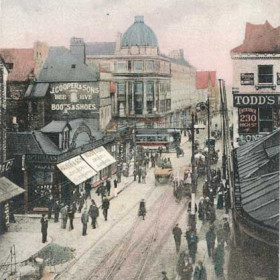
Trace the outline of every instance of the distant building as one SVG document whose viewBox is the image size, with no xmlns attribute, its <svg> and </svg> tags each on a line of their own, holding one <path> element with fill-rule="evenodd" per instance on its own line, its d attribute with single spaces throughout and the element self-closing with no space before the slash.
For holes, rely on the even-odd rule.
<svg viewBox="0 0 280 280">
<path fill-rule="evenodd" d="M 197 71 L 196 74 L 196 85 L 197 95 L 199 100 L 205 102 L 209 96 L 209 98 L 211 110 L 211 112 L 217 112 L 219 109 L 219 104 L 220 96 L 217 78 L 216 75 L 216 71 Z"/>
<path fill-rule="evenodd" d="M 24 101 L 24 94 L 26 90 L 30 83 L 36 79 L 40 69 L 43 63 L 47 56 L 48 52 L 48 47 L 46 43 L 40 42 L 35 42 L 33 48 L 27 49 L 0 49 L 0 54 L 5 62 L 9 71 L 7 83 L 7 126 L 8 130 L 17 129 L 24 131 L 27 127 L 27 116 L 26 105 Z"/>
<path fill-rule="evenodd" d="M 248 142 L 267 134 L 280 126 L 280 26 L 275 29 L 267 20 L 264 24 L 257 25 L 249 23 L 246 24 L 245 38 L 243 44 L 231 50 L 231 56 L 233 64 L 233 103 L 234 108 L 233 113 L 234 133 L 234 142 L 235 146 Z"/>
<path fill-rule="evenodd" d="M 7 88 L 8 72 L 8 68 L 4 61 L 0 55 L 0 234 L 4 233 L 8 228 L 13 209 L 11 200 L 25 191 L 7 178 L 11 174 L 9 174 L 12 166 L 14 162 L 14 160 L 7 157 L 7 134 L 6 117 L 7 107 L 6 100 Z"/>
<path fill-rule="evenodd" d="M 128 28 L 124 34 L 118 34 L 115 42 L 102 42 L 86 43 L 86 64 L 91 65 L 98 64 L 103 72 L 107 72 L 112 74 L 112 81 L 116 83 L 116 92 L 114 95 L 114 101 L 112 105 L 113 113 L 120 123 L 128 121 L 133 122 L 137 119 L 137 124 L 142 127 L 181 127 L 192 104 L 192 99 L 195 94 L 195 68 L 186 61 L 182 50 L 172 52 L 169 56 L 160 53 L 158 42 L 156 35 L 150 27 L 145 24 L 143 16 L 136 16 L 133 24 Z M 73 52 L 76 52 L 76 46 L 73 46 Z"/>
</svg>

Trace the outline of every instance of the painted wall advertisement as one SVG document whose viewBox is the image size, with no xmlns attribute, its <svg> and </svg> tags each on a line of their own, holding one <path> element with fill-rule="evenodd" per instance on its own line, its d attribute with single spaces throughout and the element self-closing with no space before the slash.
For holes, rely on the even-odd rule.
<svg viewBox="0 0 280 280">
<path fill-rule="evenodd" d="M 98 111 L 99 101 L 98 97 L 99 95 L 99 83 L 90 82 L 92 83 L 66 83 L 52 84 L 50 88 L 50 93 L 52 98 L 51 111 L 61 111 L 64 113 L 68 113 L 68 111 Z"/>
<path fill-rule="evenodd" d="M 258 132 L 258 110 L 257 108 L 253 108 L 247 107 L 249 108 L 238 108 L 239 124 L 239 134 L 257 134 Z"/>
</svg>

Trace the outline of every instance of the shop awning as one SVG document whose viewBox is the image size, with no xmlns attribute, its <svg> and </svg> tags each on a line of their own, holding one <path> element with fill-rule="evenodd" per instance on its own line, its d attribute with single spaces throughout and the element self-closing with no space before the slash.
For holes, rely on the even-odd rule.
<svg viewBox="0 0 280 280">
<path fill-rule="evenodd" d="M 87 180 L 91 178 L 97 174 L 97 172 L 88 165 L 81 157 L 82 156 L 78 156 L 73 158 L 59 164 L 57 166 L 64 175 L 72 182 L 76 185 L 78 185 Z"/>
<path fill-rule="evenodd" d="M 0 203 L 8 200 L 18 195 L 22 194 L 22 193 L 26 191 L 15 184 L 5 177 L 1 177 L 0 180 Z"/>
<path fill-rule="evenodd" d="M 100 171 L 105 168 L 116 162 L 116 160 L 110 154 L 103 146 L 97 148 L 87 152 L 81 155 L 82 157 L 94 170 L 99 171 Z"/>
</svg>

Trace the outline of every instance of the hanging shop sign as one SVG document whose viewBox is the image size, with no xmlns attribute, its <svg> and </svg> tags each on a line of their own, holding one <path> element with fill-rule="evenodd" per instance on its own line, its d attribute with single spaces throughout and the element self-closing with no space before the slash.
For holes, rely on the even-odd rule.
<svg viewBox="0 0 280 280">
<path fill-rule="evenodd" d="M 262 137 L 263 137 L 263 135 L 255 134 L 240 134 L 239 137 L 238 141 L 241 145 L 246 143 L 254 141 Z"/>
<path fill-rule="evenodd" d="M 240 76 L 241 81 L 241 85 L 254 85 L 254 73 L 241 73 Z"/>
<path fill-rule="evenodd" d="M 233 99 L 233 105 L 234 107 L 255 106 L 268 106 L 266 105 L 275 106 L 280 106 L 280 94 L 234 94 Z"/>
<path fill-rule="evenodd" d="M 52 99 L 51 109 L 54 111 L 63 111 L 64 113 L 68 113 L 68 111 L 97 111 L 98 105 L 99 86 L 98 83 L 90 82 L 92 83 L 69 83 L 51 84 L 50 92 Z"/>
<path fill-rule="evenodd" d="M 254 134 L 258 133 L 258 109 L 256 108 L 246 107 L 248 108 L 238 108 L 239 124 L 239 134 Z"/>
</svg>

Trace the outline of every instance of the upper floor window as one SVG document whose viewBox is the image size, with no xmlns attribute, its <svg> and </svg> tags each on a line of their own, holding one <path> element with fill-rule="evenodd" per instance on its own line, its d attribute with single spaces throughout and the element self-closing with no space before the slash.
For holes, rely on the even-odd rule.
<svg viewBox="0 0 280 280">
<path fill-rule="evenodd" d="M 137 71 L 143 71 L 143 61 L 135 61 L 134 64 L 134 70 Z"/>
<path fill-rule="evenodd" d="M 121 95 L 125 95 L 126 90 L 125 89 L 125 83 L 118 83 L 117 86 L 118 90 L 118 94 Z"/>
<path fill-rule="evenodd" d="M 154 62 L 152 61 L 146 61 L 146 70 L 149 71 L 153 71 L 154 69 Z"/>
<path fill-rule="evenodd" d="M 127 63 L 125 62 L 117 62 L 117 70 L 118 72 L 123 71 L 127 71 Z"/>
<path fill-rule="evenodd" d="M 154 86 L 152 82 L 147 82 L 146 86 L 146 90 L 147 94 L 153 94 L 154 90 Z"/>
<path fill-rule="evenodd" d="M 68 149 L 69 147 L 70 136 L 70 132 L 69 130 L 65 130 L 63 134 L 63 138 L 62 149 Z"/>
<path fill-rule="evenodd" d="M 273 82 L 273 65 L 259 65 L 258 68 L 258 80 L 259 84 L 272 84 Z"/>
</svg>

